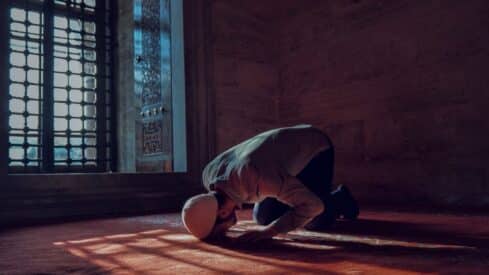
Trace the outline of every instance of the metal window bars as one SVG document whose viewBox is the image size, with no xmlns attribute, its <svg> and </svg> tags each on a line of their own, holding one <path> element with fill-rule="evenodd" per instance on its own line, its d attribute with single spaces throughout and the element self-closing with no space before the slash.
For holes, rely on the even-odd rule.
<svg viewBox="0 0 489 275">
<path fill-rule="evenodd" d="M 9 138 L 8 165 L 9 172 L 94 172 L 114 170 L 113 133 L 113 111 L 110 100 L 114 93 L 111 36 L 112 32 L 111 1 L 104 0 L 22 0 L 11 2 L 9 24 L 9 117 L 8 134 Z"/>
</svg>

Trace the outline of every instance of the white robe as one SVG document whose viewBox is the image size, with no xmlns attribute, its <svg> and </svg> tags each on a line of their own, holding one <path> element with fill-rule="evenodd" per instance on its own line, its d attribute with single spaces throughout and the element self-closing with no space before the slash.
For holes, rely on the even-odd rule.
<svg viewBox="0 0 489 275">
<path fill-rule="evenodd" d="M 220 154 L 206 166 L 203 172 L 203 183 L 207 190 L 219 189 L 226 193 L 240 208 L 243 203 L 256 203 L 268 197 L 275 198 L 291 207 L 291 209 L 271 225 L 276 232 L 284 233 L 304 225 L 322 212 L 324 208 L 323 202 L 295 177 L 318 153 L 331 147 L 328 136 L 318 129 L 308 125 L 297 125 L 297 126 L 274 129 L 257 135 L 235 146 Z"/>
</svg>

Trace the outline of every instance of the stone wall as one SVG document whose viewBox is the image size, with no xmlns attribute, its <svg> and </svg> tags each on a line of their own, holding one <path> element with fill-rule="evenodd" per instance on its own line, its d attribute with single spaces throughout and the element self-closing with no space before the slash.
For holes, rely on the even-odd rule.
<svg viewBox="0 0 489 275">
<path fill-rule="evenodd" d="M 278 72 L 276 64 L 279 52 L 273 46 L 276 27 L 269 16 L 271 2 L 265 1 L 257 1 L 213 0 L 212 4 L 211 29 L 213 68 L 211 75 L 213 75 L 213 90 L 215 94 L 216 122 L 216 153 L 222 152 L 227 148 L 257 133 L 278 125 Z"/>
<path fill-rule="evenodd" d="M 281 48 L 278 69 L 281 89 L 279 118 L 281 124 L 312 123 L 328 131 L 337 147 L 336 182 L 349 184 L 362 200 L 372 203 L 402 203 L 421 206 L 426 205 L 489 207 L 489 117 L 487 113 L 489 105 L 489 31 L 489 2 L 484 0 L 456 1 L 359 0 L 353 1 L 292 1 L 284 10 L 279 27 Z"/>
</svg>

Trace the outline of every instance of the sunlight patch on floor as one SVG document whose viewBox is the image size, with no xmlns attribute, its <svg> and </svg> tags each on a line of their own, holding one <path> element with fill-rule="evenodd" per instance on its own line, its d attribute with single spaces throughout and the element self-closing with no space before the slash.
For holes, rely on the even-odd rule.
<svg viewBox="0 0 489 275">
<path fill-rule="evenodd" d="M 345 245 L 353 245 L 375 247 L 417 248 L 431 250 L 441 249 L 450 250 L 474 250 L 474 247 L 457 245 L 406 241 L 392 239 L 343 234 L 336 234 L 298 230 L 293 231 L 288 234 L 275 237 L 273 242 L 268 243 L 252 244 L 245 247 L 220 246 L 202 242 L 185 232 L 161 229 L 132 233 L 108 235 L 101 237 L 54 242 L 55 246 L 59 247 L 78 257 L 82 258 L 111 272 L 120 273 L 147 273 L 151 274 L 172 273 L 216 273 L 237 274 L 241 272 L 252 273 L 308 273 L 327 272 L 333 270 L 340 270 L 345 274 L 373 273 L 378 274 L 420 274 L 420 273 L 384 264 L 380 265 L 374 262 L 338 259 L 331 258 L 336 251 L 342 251 Z M 236 236 L 248 230 L 255 230 L 263 227 L 251 221 L 241 221 L 229 231 L 229 236 Z M 354 259 L 364 259 L 360 256 Z"/>
</svg>

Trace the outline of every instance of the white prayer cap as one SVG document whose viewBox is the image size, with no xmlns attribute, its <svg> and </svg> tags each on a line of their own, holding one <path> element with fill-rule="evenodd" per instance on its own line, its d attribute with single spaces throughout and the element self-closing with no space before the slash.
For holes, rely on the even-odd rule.
<svg viewBox="0 0 489 275">
<path fill-rule="evenodd" d="M 182 219 L 185 226 L 188 231 L 193 235 L 199 239 L 204 239 L 211 233 L 215 223 L 217 217 L 218 203 L 216 198 L 213 193 L 209 193 L 205 194 L 202 194 L 192 197 L 186 201 L 183 207 L 182 212 Z"/>
</svg>

